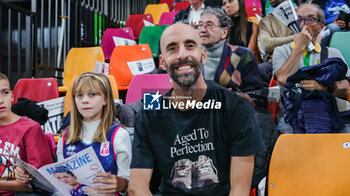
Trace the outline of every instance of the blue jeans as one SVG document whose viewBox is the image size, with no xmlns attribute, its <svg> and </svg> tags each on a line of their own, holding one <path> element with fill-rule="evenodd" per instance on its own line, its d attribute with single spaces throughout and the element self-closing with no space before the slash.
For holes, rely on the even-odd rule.
<svg viewBox="0 0 350 196">
<path fill-rule="evenodd" d="M 281 117 L 277 123 L 277 125 L 276 127 L 278 131 L 282 134 L 288 134 L 295 133 L 293 127 L 289 124 L 291 123 L 285 122 L 285 119 L 284 121 L 285 114 L 282 118 Z M 340 130 L 336 132 L 338 133 L 350 133 L 350 124 L 344 124 L 344 127 L 340 129 Z"/>
</svg>

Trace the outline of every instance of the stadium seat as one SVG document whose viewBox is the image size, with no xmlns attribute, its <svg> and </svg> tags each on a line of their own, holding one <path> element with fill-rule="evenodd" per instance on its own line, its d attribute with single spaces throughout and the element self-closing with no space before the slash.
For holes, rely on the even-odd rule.
<svg viewBox="0 0 350 196">
<path fill-rule="evenodd" d="M 165 3 L 168 5 L 169 10 L 172 10 L 173 5 L 175 2 L 175 0 L 160 0 L 159 4 L 160 2 L 160 4 Z"/>
<path fill-rule="evenodd" d="M 134 35 L 134 39 L 137 40 L 139 39 L 139 36 L 144 26 L 145 26 L 144 21 L 144 20 L 148 22 L 153 24 L 153 18 L 151 14 L 139 14 L 135 15 L 129 15 L 129 16 L 126 23 L 126 27 L 131 27 L 133 31 Z"/>
<path fill-rule="evenodd" d="M 245 0 L 245 6 L 246 12 L 248 17 L 256 17 L 256 14 L 260 16 L 262 16 L 262 8 L 261 1 L 259 0 Z"/>
<path fill-rule="evenodd" d="M 143 93 L 155 93 L 159 90 L 160 94 L 164 95 L 167 92 L 172 88 L 172 85 L 170 81 L 170 77 L 166 74 L 145 74 L 141 75 L 135 75 L 131 82 L 128 90 L 126 96 L 125 102 L 126 104 L 135 102 L 142 98 L 143 98 Z"/>
<path fill-rule="evenodd" d="M 74 77 L 70 84 L 68 86 L 68 90 L 65 96 L 64 109 L 64 116 L 68 115 L 67 114 L 71 109 L 71 91 L 72 85 L 74 81 L 77 77 Z M 119 99 L 119 93 L 114 77 L 112 75 L 108 75 L 108 78 L 111 85 L 113 95 L 113 99 Z"/>
<path fill-rule="evenodd" d="M 332 36 L 329 47 L 337 48 L 342 54 L 348 66 L 350 66 L 350 51 L 348 47 L 350 44 L 350 32 L 335 32 Z"/>
<path fill-rule="evenodd" d="M 114 76 L 119 90 L 127 90 L 132 79 L 134 75 L 136 75 L 148 73 L 154 69 L 155 67 L 154 61 L 152 57 L 152 53 L 150 48 L 148 44 L 138 44 L 140 45 L 124 46 L 116 46 L 112 54 L 110 61 L 110 69 L 109 74 Z"/>
<path fill-rule="evenodd" d="M 175 16 L 178 12 L 174 11 L 176 12 L 163 12 L 160 18 L 158 26 L 159 25 L 165 25 L 169 24 L 169 25 L 173 24 L 173 23 Z"/>
<path fill-rule="evenodd" d="M 169 8 L 166 3 L 162 3 L 160 4 L 149 4 L 146 6 L 144 14 L 151 14 L 153 18 L 155 26 L 156 25 L 158 25 L 159 21 L 160 18 L 163 12 L 169 12 Z"/>
<path fill-rule="evenodd" d="M 69 89 L 67 85 L 69 84 L 73 77 L 80 75 L 81 73 L 88 72 L 93 72 L 94 70 L 95 65 L 96 61 L 103 62 L 105 61 L 104 55 L 101 47 L 97 47 L 75 48 L 71 49 L 68 54 L 65 62 L 64 71 L 63 86 L 59 87 L 59 92 L 65 92 Z"/>
<path fill-rule="evenodd" d="M 182 2 L 176 2 L 174 6 L 173 11 L 180 11 L 187 8 L 191 5 L 189 1 L 186 1 Z"/>
<path fill-rule="evenodd" d="M 152 26 L 144 27 L 140 35 L 139 39 L 139 43 L 142 44 L 147 44 L 150 46 L 152 53 L 153 58 L 158 57 L 159 47 L 159 41 L 162 34 L 166 27 L 170 26 L 168 25 L 164 25 L 160 26 Z"/>
<path fill-rule="evenodd" d="M 286 196 L 307 195 L 328 196 L 332 195 L 343 196 L 348 195 L 350 191 L 350 177 L 349 179 L 350 171 L 350 134 L 284 134 L 279 137 L 274 148 L 271 158 L 268 177 L 268 183 L 267 187 L 269 196 Z"/>
<path fill-rule="evenodd" d="M 19 80 L 18 81 L 13 89 L 13 93 L 14 99 L 13 104 L 16 103 L 18 98 L 22 97 L 38 102 L 40 102 L 52 99 L 57 98 L 59 97 L 58 86 L 57 82 L 55 78 L 37 78 L 33 79 L 29 78 L 23 78 Z"/>
<path fill-rule="evenodd" d="M 268 103 L 267 107 L 271 114 L 275 122 L 277 122 L 277 117 L 279 109 L 279 103 L 273 102 L 269 103 Z M 277 81 L 273 78 L 275 77 L 272 77 L 270 82 L 269 87 L 273 87 L 278 85 Z"/>
<path fill-rule="evenodd" d="M 108 28 L 104 31 L 101 42 L 101 46 L 105 57 L 105 60 L 109 60 L 115 45 L 113 38 L 114 37 L 118 37 L 127 39 L 134 40 L 134 35 L 133 31 L 131 27 L 126 27 L 124 28 Z"/>
</svg>

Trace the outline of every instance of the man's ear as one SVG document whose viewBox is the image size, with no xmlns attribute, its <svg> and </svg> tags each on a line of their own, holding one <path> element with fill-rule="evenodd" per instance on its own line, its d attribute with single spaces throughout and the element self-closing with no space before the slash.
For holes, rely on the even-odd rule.
<svg viewBox="0 0 350 196">
<path fill-rule="evenodd" d="M 207 59 L 207 53 L 205 49 L 203 47 L 202 50 L 202 64 L 205 64 Z"/>
<path fill-rule="evenodd" d="M 325 25 L 325 23 L 322 23 L 320 24 L 321 28 L 319 31 L 319 33 L 324 29 Z"/>
<path fill-rule="evenodd" d="M 228 35 L 228 31 L 229 31 L 228 27 L 224 27 L 223 29 L 222 27 L 223 33 L 223 35 L 221 37 L 222 40 L 226 39 L 227 35 Z"/>
<path fill-rule="evenodd" d="M 165 72 L 166 70 L 166 68 L 163 56 L 160 54 L 159 57 L 159 67 L 163 69 Z"/>
</svg>

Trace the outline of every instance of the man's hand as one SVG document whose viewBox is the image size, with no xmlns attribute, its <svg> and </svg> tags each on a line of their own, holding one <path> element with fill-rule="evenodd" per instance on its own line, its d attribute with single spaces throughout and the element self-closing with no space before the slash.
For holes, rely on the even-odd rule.
<svg viewBox="0 0 350 196">
<path fill-rule="evenodd" d="M 295 45 L 295 49 L 303 50 L 307 49 L 306 48 L 309 44 L 312 39 L 312 36 L 308 31 L 306 27 L 308 27 L 305 25 L 300 33 L 295 36 L 294 39 Z"/>
<path fill-rule="evenodd" d="M 347 98 L 347 97 L 350 92 L 349 82 L 345 79 L 344 80 L 338 81 L 335 82 L 335 89 L 333 95 L 333 96 L 341 98 Z"/>
<path fill-rule="evenodd" d="M 333 23 L 335 23 L 342 29 L 346 28 L 346 24 L 345 21 L 341 20 L 337 20 Z"/>
<path fill-rule="evenodd" d="M 193 27 L 195 29 L 196 29 L 196 25 L 198 25 L 192 21 L 191 21 L 189 25 Z"/>
<path fill-rule="evenodd" d="M 253 99 L 247 94 L 242 92 L 240 92 L 239 95 L 240 96 L 248 101 L 252 106 L 253 107 L 255 107 L 255 103 Z"/>
<path fill-rule="evenodd" d="M 300 81 L 301 86 L 306 90 L 312 91 L 315 90 L 325 90 L 323 91 L 327 90 L 327 87 L 326 87 L 315 80 L 304 80 Z"/>
</svg>

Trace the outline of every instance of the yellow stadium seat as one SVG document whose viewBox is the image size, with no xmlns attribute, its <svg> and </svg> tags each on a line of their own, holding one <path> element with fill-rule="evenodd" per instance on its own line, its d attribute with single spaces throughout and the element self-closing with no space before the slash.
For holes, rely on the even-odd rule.
<svg viewBox="0 0 350 196">
<path fill-rule="evenodd" d="M 65 92 L 68 90 L 68 86 L 71 80 L 76 76 L 80 75 L 81 73 L 88 72 L 93 72 L 94 70 L 95 65 L 96 61 L 104 62 L 104 55 L 101 47 L 87 47 L 85 48 L 72 48 L 69 52 L 66 59 L 64 69 L 63 86 L 59 86 L 59 92 Z"/>
<path fill-rule="evenodd" d="M 269 196 L 315 196 L 345 196 L 349 195 L 350 189 L 350 134 L 285 134 L 280 136 L 277 141 L 271 157 L 267 187 Z"/>
<path fill-rule="evenodd" d="M 163 12 L 169 12 L 169 8 L 167 4 L 166 3 L 163 3 L 159 4 L 149 4 L 146 6 L 144 14 L 151 14 L 153 18 L 154 24 L 158 26 L 159 20 Z"/>
</svg>

